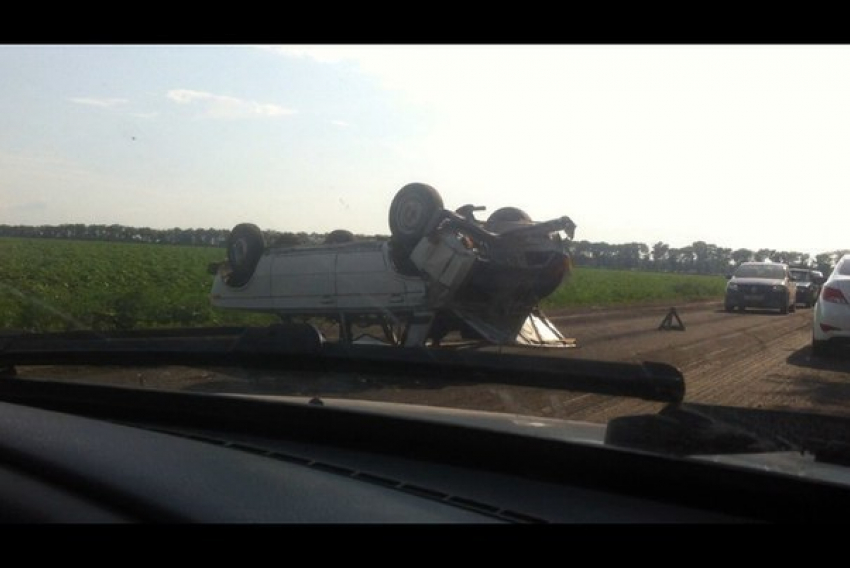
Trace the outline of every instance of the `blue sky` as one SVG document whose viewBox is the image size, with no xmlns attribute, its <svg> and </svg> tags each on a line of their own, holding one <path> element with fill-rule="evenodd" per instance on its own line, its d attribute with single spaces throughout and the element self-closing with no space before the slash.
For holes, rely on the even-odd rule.
<svg viewBox="0 0 850 568">
<path fill-rule="evenodd" d="M 772 248 L 815 253 L 849 247 L 850 161 L 850 46 L 834 45 L 381 45 L 291 46 L 1 45 L 0 62 L 0 224 L 114 223 L 160 228 L 229 227 L 243 221 L 282 231 L 326 232 L 339 227 L 366 234 L 388 234 L 387 210 L 394 193 L 403 185 L 416 180 L 436 186 L 448 208 L 473 203 L 488 207 L 519 206 L 540 220 L 568 214 L 577 225 L 576 239 L 685 246 L 698 239 L 733 248 Z"/>
</svg>

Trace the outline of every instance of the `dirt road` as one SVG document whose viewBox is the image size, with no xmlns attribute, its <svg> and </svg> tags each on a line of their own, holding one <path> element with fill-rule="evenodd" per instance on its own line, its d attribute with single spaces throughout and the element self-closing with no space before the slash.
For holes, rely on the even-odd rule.
<svg viewBox="0 0 850 568">
<path fill-rule="evenodd" d="M 825 359 L 811 356 L 811 310 L 802 308 L 786 316 L 773 311 L 724 312 L 719 302 L 674 306 L 685 329 L 658 329 L 672 306 L 642 308 L 586 310 L 547 314 L 567 336 L 576 338 L 577 348 L 560 350 L 560 356 L 630 362 L 656 361 L 672 364 L 684 372 L 686 387 L 685 402 L 780 410 L 789 409 L 850 417 L 850 356 L 844 353 Z M 451 380 L 440 377 L 390 382 L 374 376 L 326 373 L 319 377 L 289 374 L 285 377 L 259 371 L 172 367 L 123 369 L 109 368 L 24 369 L 21 376 L 47 376 L 148 388 L 352 398 L 475 409 L 600 422 L 617 416 L 661 410 L 662 403 L 575 392 L 554 391 L 537 388 Z"/>
<path fill-rule="evenodd" d="M 824 360 L 811 355 L 811 309 L 800 308 L 794 313 L 785 315 L 766 310 L 726 313 L 719 301 L 675 306 L 642 308 L 589 310 L 548 315 L 566 336 L 576 338 L 577 347 L 563 351 L 565 357 L 631 362 L 657 361 L 672 364 L 684 372 L 686 387 L 685 402 L 728 406 L 823 413 L 850 417 L 850 355 L 842 352 Z M 493 385 L 478 387 L 444 385 L 439 389 L 389 393 L 369 393 L 378 399 L 495 410 L 505 412 L 600 422 L 619 416 L 660 410 L 664 404 L 595 394 L 543 391 L 539 389 Z M 673 307 L 684 329 L 658 329 Z"/>
<path fill-rule="evenodd" d="M 580 348 L 574 351 L 583 357 L 635 361 L 663 361 L 678 367 L 686 378 L 686 402 L 762 408 L 820 412 L 850 416 L 850 357 L 843 353 L 825 359 L 813 357 L 810 351 L 812 309 L 799 308 L 795 313 L 783 315 L 775 311 L 760 310 L 726 313 L 719 302 L 675 307 L 685 330 L 658 330 L 672 306 L 626 312 L 614 311 L 568 315 L 553 318 L 560 329 L 579 338 Z M 617 404 L 609 402 L 587 410 L 587 419 L 597 419 L 606 412 L 603 407 L 616 408 Z"/>
</svg>

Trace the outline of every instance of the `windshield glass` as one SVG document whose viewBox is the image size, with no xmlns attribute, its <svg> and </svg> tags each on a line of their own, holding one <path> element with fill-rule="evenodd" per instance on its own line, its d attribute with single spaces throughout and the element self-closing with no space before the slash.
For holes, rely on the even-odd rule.
<svg viewBox="0 0 850 568">
<path fill-rule="evenodd" d="M 2 127 L 0 133 L 0 325 L 3 337 L 133 338 L 133 354 L 152 349 L 174 354 L 190 347 L 163 347 L 163 338 L 213 337 L 204 357 L 145 366 L 131 354 L 104 364 L 77 356 L 41 366 L 35 353 L 67 344 L 26 343 L 26 363 L 15 363 L 16 377 L 89 382 L 133 388 L 373 401 L 605 424 L 616 418 L 658 412 L 672 402 L 612 384 L 669 380 L 668 366 L 684 376 L 684 404 L 850 417 L 850 371 L 845 342 L 850 323 L 840 311 L 816 317 L 827 307 L 843 308 L 841 290 L 821 302 L 816 286 L 732 282 L 730 277 L 780 279 L 794 266 L 796 280 L 809 281 L 809 269 L 829 275 L 849 246 L 844 209 L 850 122 L 850 45 L 2 45 L 0 51 Z M 263 330 L 262 340 L 239 349 L 313 349 L 312 332 L 333 361 L 365 355 L 401 362 L 390 370 L 254 368 L 247 356 L 236 363 L 221 357 L 247 330 Z M 791 199 L 803 186 L 817 211 L 796 215 Z M 564 365 L 545 380 L 537 376 L 538 357 Z M 24 344 L 5 342 L 7 354 Z M 781 220 L 794 215 L 795 231 Z"/>
<path fill-rule="evenodd" d="M 755 278 L 780 279 L 785 277 L 785 270 L 782 266 L 774 265 L 743 265 L 737 269 L 734 276 L 741 278 Z"/>
<path fill-rule="evenodd" d="M 811 280 L 810 273 L 807 271 L 791 270 L 790 273 L 793 280 L 800 282 L 807 282 Z"/>
</svg>

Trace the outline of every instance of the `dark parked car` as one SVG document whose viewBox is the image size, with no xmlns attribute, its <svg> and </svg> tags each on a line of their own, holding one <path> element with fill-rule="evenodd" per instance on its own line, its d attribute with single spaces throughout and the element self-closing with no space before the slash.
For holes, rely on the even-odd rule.
<svg viewBox="0 0 850 568">
<path fill-rule="evenodd" d="M 743 311 L 748 307 L 773 309 L 777 309 L 784 314 L 795 311 L 797 287 L 789 268 L 786 264 L 769 262 L 746 262 L 741 264 L 729 278 L 726 290 L 725 301 L 725 311 L 731 311 L 737 308 Z"/>
<path fill-rule="evenodd" d="M 816 302 L 824 279 L 822 273 L 814 270 L 799 268 L 790 268 L 791 278 L 796 282 L 796 304 L 802 304 L 808 308 L 812 307 Z"/>
</svg>

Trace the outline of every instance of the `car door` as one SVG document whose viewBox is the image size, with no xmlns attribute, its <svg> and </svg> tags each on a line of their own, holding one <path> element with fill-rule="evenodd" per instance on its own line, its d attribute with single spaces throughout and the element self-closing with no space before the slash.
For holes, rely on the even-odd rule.
<svg viewBox="0 0 850 568">
<path fill-rule="evenodd" d="M 271 284 L 274 308 L 282 312 L 310 314 L 318 314 L 336 310 L 337 303 L 334 276 L 334 267 L 336 260 L 336 251 L 324 249 L 307 249 L 300 251 L 283 251 L 274 256 L 272 263 Z"/>
<path fill-rule="evenodd" d="M 390 268 L 383 250 L 379 245 L 342 252 L 336 256 L 336 284 L 337 304 L 340 309 L 362 312 L 382 312 L 403 305 L 405 301 L 405 284 Z"/>
</svg>

